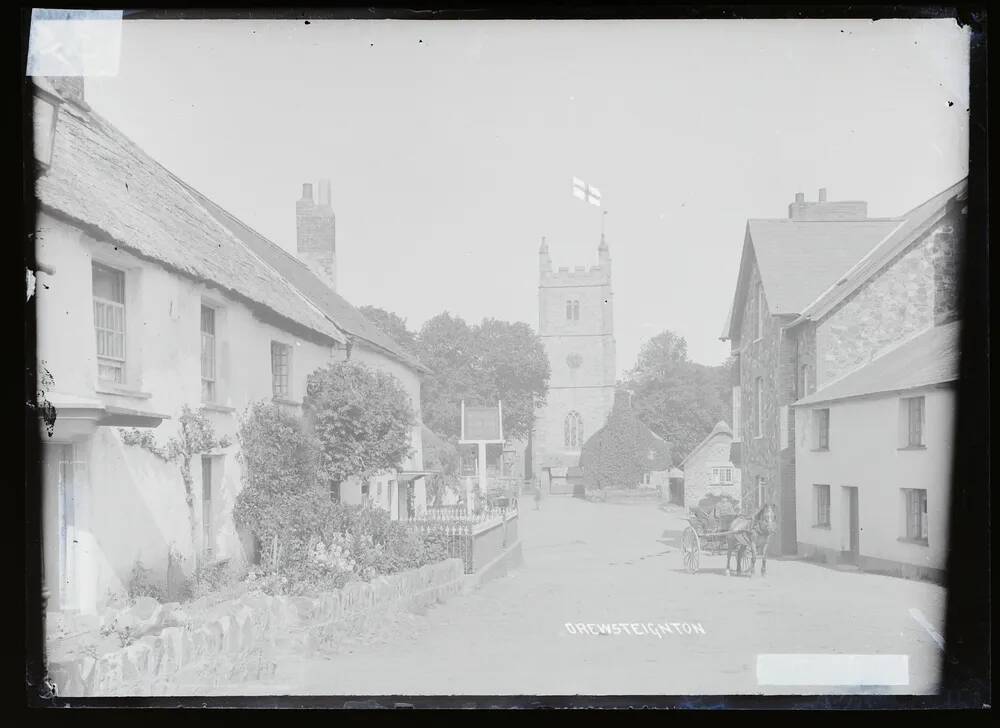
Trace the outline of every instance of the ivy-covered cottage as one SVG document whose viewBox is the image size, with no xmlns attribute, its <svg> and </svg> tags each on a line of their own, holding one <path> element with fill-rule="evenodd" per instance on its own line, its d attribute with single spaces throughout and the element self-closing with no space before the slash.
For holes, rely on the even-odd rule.
<svg viewBox="0 0 1000 728">
<path fill-rule="evenodd" d="M 235 439 L 238 412 L 252 402 L 268 399 L 299 413 L 307 375 L 330 362 L 352 358 L 393 373 L 403 383 L 418 414 L 422 366 L 374 327 L 299 261 L 245 226 L 168 172 L 86 104 L 81 78 L 35 79 L 35 155 L 37 163 L 36 283 L 37 355 L 44 400 L 54 408 L 55 421 L 42 429 L 43 557 L 50 609 L 92 612 L 109 593 L 122 589 L 136 561 L 162 574 L 176 553 L 190 564 L 201 558 L 247 559 L 252 547 L 234 526 L 231 509 L 242 486 Z M 178 465 L 152 453 L 178 433 L 183 407 L 203 411 L 216 437 L 213 447 L 190 458 L 191 506 Z M 398 516 L 422 505 L 422 466 L 419 421 L 413 432 L 413 456 L 396 474 L 383 477 L 382 503 Z M 124 439 L 122 428 L 138 428 L 150 436 Z M 362 484 L 352 484 L 340 496 L 361 498 Z"/>
<path fill-rule="evenodd" d="M 798 192 L 786 219 L 750 219 L 747 224 L 737 284 L 730 313 L 720 338 L 730 341 L 737 365 L 733 393 L 733 463 L 741 469 L 744 508 L 751 509 L 769 501 L 778 507 L 778 532 L 772 544 L 783 554 L 798 552 L 797 512 L 811 504 L 798 502 L 796 463 L 799 419 L 792 414 L 791 405 L 929 325 L 934 300 L 953 300 L 956 281 L 955 254 L 957 236 L 931 234 L 942 219 L 942 210 L 955 210 L 954 200 L 964 194 L 964 180 L 900 217 L 869 219 L 865 201 L 828 201 L 822 189 L 817 202 L 808 202 Z M 881 285 L 870 288 L 861 283 L 892 269 Z"/>
</svg>

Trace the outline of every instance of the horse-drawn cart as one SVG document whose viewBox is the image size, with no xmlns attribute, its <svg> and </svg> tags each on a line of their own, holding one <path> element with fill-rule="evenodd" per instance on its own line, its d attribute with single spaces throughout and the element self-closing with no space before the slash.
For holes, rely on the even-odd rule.
<svg viewBox="0 0 1000 728">
<path fill-rule="evenodd" d="M 725 554 L 727 558 L 726 569 L 728 574 L 730 553 L 735 550 L 737 554 L 737 574 L 750 573 L 753 563 L 751 550 L 738 543 L 730 543 L 738 536 L 747 536 L 749 523 L 746 518 L 741 518 L 735 530 L 731 528 L 735 520 L 741 516 L 737 513 L 729 514 L 707 513 L 694 508 L 692 513 L 687 516 L 688 525 L 681 534 L 681 547 L 684 567 L 691 574 L 697 573 L 700 567 L 701 554 L 720 555 Z"/>
</svg>

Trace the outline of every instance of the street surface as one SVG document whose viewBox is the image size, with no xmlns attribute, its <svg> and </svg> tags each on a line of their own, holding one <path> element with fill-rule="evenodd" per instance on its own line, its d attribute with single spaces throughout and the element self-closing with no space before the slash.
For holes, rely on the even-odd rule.
<svg viewBox="0 0 1000 728">
<path fill-rule="evenodd" d="M 541 511 L 526 503 L 519 518 L 525 563 L 519 570 L 420 614 L 404 613 L 388 618 L 377 633 L 360 635 L 355 644 L 339 647 L 337 653 L 280 654 L 273 680 L 235 686 L 212 694 L 342 695 L 501 694 L 619 695 L 868 693 L 923 694 L 935 692 L 941 652 L 931 632 L 941 632 L 946 590 L 932 584 L 837 569 L 797 560 L 769 559 L 767 577 L 724 576 L 725 556 L 702 555 L 700 572 L 693 575 L 684 572 L 679 549 L 683 510 L 665 512 L 650 504 L 597 504 L 555 495 L 542 500 Z M 757 681 L 757 655 L 771 653 L 907 655 L 910 685 L 878 688 L 760 686 Z M 609 624 L 675 624 L 670 633 L 627 634 L 636 628 L 619 629 L 619 634 L 593 634 L 568 625 Z"/>
</svg>

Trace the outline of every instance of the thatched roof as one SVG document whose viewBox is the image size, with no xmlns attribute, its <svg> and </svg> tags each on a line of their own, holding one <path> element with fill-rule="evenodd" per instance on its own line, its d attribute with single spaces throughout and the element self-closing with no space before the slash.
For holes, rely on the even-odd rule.
<svg viewBox="0 0 1000 728">
<path fill-rule="evenodd" d="M 81 228 L 94 237 L 196 280 L 211 284 L 257 309 L 263 308 L 291 325 L 331 341 L 344 341 L 344 334 L 274 270 L 259 259 L 224 226 L 208 213 L 173 175 L 102 117 L 71 102 L 60 103 L 51 165 L 37 180 L 36 191 L 41 210 Z"/>
</svg>

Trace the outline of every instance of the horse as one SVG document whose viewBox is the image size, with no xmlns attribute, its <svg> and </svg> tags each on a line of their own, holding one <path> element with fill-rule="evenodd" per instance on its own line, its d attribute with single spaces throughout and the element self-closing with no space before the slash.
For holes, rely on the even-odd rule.
<svg viewBox="0 0 1000 728">
<path fill-rule="evenodd" d="M 758 552 L 761 557 L 761 576 L 766 576 L 766 560 L 768 543 L 771 537 L 776 530 L 776 507 L 772 504 L 767 504 L 762 507 L 751 517 L 743 515 L 737 516 L 730 525 L 728 531 L 735 532 L 727 537 L 727 550 L 726 575 L 730 574 L 730 562 L 733 551 L 737 550 L 737 573 L 739 574 L 740 558 L 748 547 L 751 554 L 750 577 L 754 573 Z"/>
</svg>

